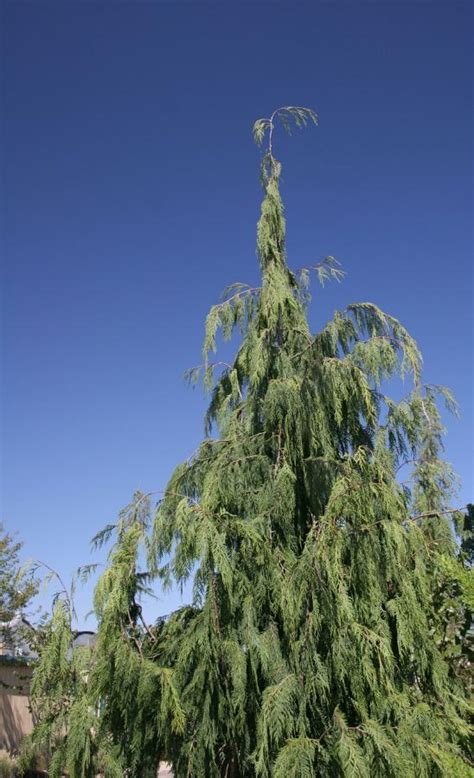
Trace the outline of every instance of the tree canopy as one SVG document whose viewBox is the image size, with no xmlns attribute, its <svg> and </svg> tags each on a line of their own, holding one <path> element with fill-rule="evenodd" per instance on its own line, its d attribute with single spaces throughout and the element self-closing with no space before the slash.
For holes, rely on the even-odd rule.
<svg viewBox="0 0 474 778">
<path fill-rule="evenodd" d="M 15 623 L 20 626 L 22 612 L 30 603 L 37 591 L 37 584 L 30 572 L 20 564 L 19 555 L 23 544 L 8 532 L 0 522 L 0 639 L 10 640 L 12 636 L 11 630 Z"/>
<path fill-rule="evenodd" d="M 41 654 L 32 691 L 39 721 L 32 740 L 53 753 L 52 776 L 65 767 L 77 778 L 94 775 L 99 766 L 106 776 L 152 776 L 161 757 L 171 762 L 176 778 L 310 778 L 389 778 L 470 776 L 468 643 L 472 617 L 472 514 L 452 510 L 453 473 L 442 457 L 442 429 L 438 400 L 455 409 L 455 402 L 446 388 L 422 384 L 422 360 L 415 341 L 398 320 L 367 301 L 349 305 L 313 334 L 308 326 L 309 280 L 313 270 L 320 282 L 343 277 L 339 264 L 332 256 L 296 272 L 286 263 L 284 211 L 280 193 L 281 164 L 274 155 L 273 133 L 278 119 L 286 130 L 318 122 L 314 111 L 289 105 L 254 123 L 254 138 L 264 149 L 260 168 L 263 198 L 256 234 L 261 286 L 231 285 L 207 316 L 202 367 L 190 372 L 191 380 L 202 375 L 210 394 L 203 442 L 192 456 L 177 467 L 155 508 L 149 495 L 137 493 L 131 505 L 95 539 L 98 545 L 113 538 L 108 564 L 96 587 L 94 606 L 98 621 L 97 643 L 93 652 L 71 652 L 71 613 L 65 600 L 57 601 L 50 636 Z M 149 587 L 179 585 L 193 580 L 193 602 L 150 626 L 145 619 L 139 597 Z M 228 340 L 237 329 L 242 338 L 230 363 L 213 361 L 219 332 Z M 389 396 L 390 378 L 405 377 L 409 393 L 397 402 Z"/>
</svg>

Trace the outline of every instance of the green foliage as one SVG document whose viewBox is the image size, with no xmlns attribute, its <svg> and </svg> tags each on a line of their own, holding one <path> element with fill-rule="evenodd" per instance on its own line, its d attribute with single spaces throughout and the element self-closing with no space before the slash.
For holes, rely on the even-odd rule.
<svg viewBox="0 0 474 778">
<path fill-rule="evenodd" d="M 290 106 L 286 106 L 275 110 L 270 118 L 262 118 L 255 121 L 253 128 L 253 136 L 255 141 L 258 146 L 262 145 L 266 132 L 272 133 L 274 126 L 274 122 L 277 117 L 287 133 L 291 135 L 291 121 L 293 121 L 297 128 L 304 128 L 311 122 L 317 126 L 318 120 L 317 114 L 312 110 L 304 107 Z"/>
<path fill-rule="evenodd" d="M 97 763 L 94 757 L 96 746 L 94 729 L 95 717 L 88 695 L 88 677 L 91 665 L 91 651 L 85 647 L 73 649 L 74 634 L 71 627 L 71 613 L 65 600 L 57 599 L 49 627 L 49 634 L 44 637 L 44 645 L 40 647 L 39 660 L 34 673 L 32 685 L 32 710 L 37 722 L 31 739 L 24 747 L 28 755 L 52 753 L 49 773 L 53 778 L 61 776 L 66 768 L 72 775 L 93 776 L 97 773 Z"/>
<path fill-rule="evenodd" d="M 263 280 L 259 288 L 235 284 L 207 316 L 203 370 L 211 395 L 206 420 L 207 436 L 193 456 L 176 469 L 152 516 L 146 496 L 138 494 L 117 522 L 95 540 L 114 539 L 109 563 L 97 586 L 94 602 L 100 628 L 88 673 L 74 671 L 84 691 L 65 692 L 75 660 L 68 659 L 60 609 L 36 676 L 35 695 L 45 694 L 45 715 L 37 727 L 38 736 L 57 737 L 53 758 L 80 778 L 101 761 L 107 776 L 120 766 L 132 777 L 150 774 L 161 756 L 171 762 L 177 778 L 281 778 L 288 776 L 403 778 L 471 775 L 465 647 L 452 626 L 461 615 L 466 627 L 472 592 L 467 578 L 471 521 L 453 514 L 462 542 L 458 550 L 452 531 L 450 500 L 455 478 L 442 458 L 442 427 L 436 399 L 440 396 L 452 406 L 452 397 L 442 388 L 422 385 L 421 358 L 415 342 L 399 321 L 368 302 L 349 305 L 313 336 L 306 318 L 309 272 L 293 273 L 286 262 L 284 214 L 279 188 L 281 166 L 272 153 L 272 135 L 277 115 L 287 129 L 291 118 L 300 127 L 317 118 L 307 109 L 285 108 L 256 123 L 253 133 L 260 144 L 269 135 L 261 169 L 264 196 L 257 231 L 257 251 Z M 179 585 L 190 579 L 194 582 L 193 602 L 152 626 L 145 623 L 137 597 L 148 584 Z M 232 363 L 209 363 L 219 330 L 228 339 L 237 328 L 243 336 Z M 411 381 L 407 396 L 397 403 L 384 393 L 391 379 L 398 376 Z M 336 261 L 329 257 L 316 271 L 320 281 L 341 276 Z M 454 661 L 444 641 L 445 627 L 458 652 Z M 138 566 L 147 551 L 147 571 Z M 80 712 L 75 702 L 85 696 Z"/>
<path fill-rule="evenodd" d="M 94 649 L 74 645 L 75 634 L 72 628 L 73 608 L 65 593 L 56 600 L 49 631 L 42 643 L 32 686 L 32 705 L 37 722 L 28 748 L 39 753 L 49 752 L 51 756 L 49 775 L 60 776 L 66 769 L 71 776 L 87 778 L 101 772 L 107 778 L 119 778 L 128 771 L 137 776 L 153 775 L 167 739 L 165 732 L 168 726 L 171 734 L 183 734 L 185 721 L 182 706 L 174 683 L 172 670 L 154 661 L 156 638 L 143 620 L 138 597 L 148 591 L 147 574 L 139 572 L 137 557 L 149 524 L 149 501 L 146 495 L 136 492 L 133 502 L 122 512 L 116 525 L 109 525 L 92 540 L 96 547 L 114 535 L 115 541 L 109 556 L 109 562 L 95 590 L 94 607 L 100 624 Z M 163 730 L 163 738 L 156 737 L 157 725 Z M 123 732 L 132 735 L 124 741 Z"/>
<path fill-rule="evenodd" d="M 16 761 L 5 755 L 0 755 L 0 778 L 17 778 L 20 774 Z"/>
<path fill-rule="evenodd" d="M 445 659 L 452 667 L 465 686 L 467 696 L 472 695 L 473 687 L 472 669 L 474 661 L 474 572 L 472 568 L 472 552 L 474 535 L 473 516 L 473 505 L 468 505 L 465 513 L 457 511 L 453 517 L 460 541 L 457 554 L 443 554 L 438 559 L 438 566 L 434 572 L 435 584 L 433 591 L 433 612 L 437 615 L 432 620 L 435 639 Z"/>
<path fill-rule="evenodd" d="M 6 531 L 0 522 L 0 642 L 8 644 L 23 641 L 27 643 L 34 642 L 33 630 L 24 623 L 20 623 L 16 626 L 14 631 L 10 628 L 9 623 L 21 614 L 24 616 L 24 612 L 31 602 L 37 592 L 38 588 L 32 569 L 20 564 L 19 557 L 23 544 Z"/>
<path fill-rule="evenodd" d="M 15 614 L 26 607 L 37 592 L 37 585 L 28 571 L 20 565 L 19 554 L 23 544 L 15 540 L 13 536 L 8 533 L 0 522 L 0 622 L 5 622 L 11 620 Z"/>
</svg>

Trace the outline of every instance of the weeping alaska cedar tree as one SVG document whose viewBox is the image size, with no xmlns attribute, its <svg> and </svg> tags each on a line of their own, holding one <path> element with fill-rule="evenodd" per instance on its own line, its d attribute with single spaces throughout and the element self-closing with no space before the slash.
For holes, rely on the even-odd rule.
<svg viewBox="0 0 474 778">
<path fill-rule="evenodd" d="M 206 437 L 194 456 L 176 469 L 153 515 L 146 495 L 138 494 L 116 524 L 97 537 L 99 543 L 115 535 L 108 566 L 95 589 L 98 641 L 85 669 L 67 658 L 71 623 L 64 603 L 58 602 L 50 642 L 41 654 L 33 695 L 40 720 L 32 740 L 52 750 L 56 772 L 65 764 L 74 777 L 90 776 L 100 767 L 106 775 L 152 776 L 161 757 L 171 762 L 177 778 L 249 778 L 470 776 L 467 667 L 446 651 L 446 627 L 450 610 L 439 606 L 447 590 L 457 598 L 457 616 L 469 620 L 469 604 L 461 596 L 468 572 L 453 540 L 449 503 L 454 476 L 440 457 L 442 431 L 437 396 L 454 406 L 447 390 L 422 384 L 420 355 L 414 341 L 399 321 L 368 302 L 355 304 L 338 313 L 315 335 L 310 332 L 307 317 L 309 267 L 298 274 L 286 264 L 284 211 L 279 191 L 281 166 L 273 154 L 273 134 L 277 118 L 288 128 L 317 121 L 311 110 L 285 106 L 253 126 L 257 144 L 268 143 L 260 167 L 264 196 L 256 235 L 262 286 L 233 285 L 210 311 L 206 324 L 203 371 L 212 395 L 206 417 Z M 193 578 L 193 603 L 148 627 L 137 601 L 140 590 L 159 581 L 165 586 L 181 584 Z M 237 327 L 243 338 L 231 365 L 211 362 L 219 329 L 227 339 Z M 382 391 L 394 375 L 411 376 L 411 392 L 397 403 Z M 313 268 L 321 281 L 342 276 L 338 263 L 330 256 Z M 139 573 L 139 551 L 145 544 L 149 558 L 149 573 Z M 402 486 L 396 474 L 403 467 L 412 468 L 410 481 Z"/>
</svg>

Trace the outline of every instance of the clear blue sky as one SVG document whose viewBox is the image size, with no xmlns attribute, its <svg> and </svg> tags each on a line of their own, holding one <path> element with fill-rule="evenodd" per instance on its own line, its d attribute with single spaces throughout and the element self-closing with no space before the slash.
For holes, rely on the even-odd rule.
<svg viewBox="0 0 474 778">
<path fill-rule="evenodd" d="M 255 227 L 259 205 L 258 154 L 249 134 L 254 119 L 287 102 L 311 106 L 320 114 L 320 128 L 290 137 L 277 136 L 276 149 L 284 164 L 284 195 L 287 209 L 289 262 L 298 267 L 333 253 L 347 269 L 346 282 L 315 292 L 311 316 L 314 328 L 351 301 L 371 300 L 404 321 L 424 352 L 426 381 L 451 386 L 461 404 L 462 421 L 448 420 L 447 455 L 464 481 L 459 503 L 474 499 L 472 476 L 473 299 L 471 216 L 472 19 L 470 2 L 316 2 L 310 3 L 58 2 L 8 2 L 3 5 L 3 89 L 5 160 L 3 385 L 3 521 L 25 541 L 25 555 L 44 559 L 68 578 L 78 564 L 90 561 L 89 539 L 128 502 L 134 490 L 163 489 L 174 466 L 194 450 L 202 435 L 203 392 L 185 387 L 182 371 L 199 362 L 204 317 L 225 286 L 232 281 L 256 282 Z M 78 594 L 80 620 L 89 607 L 87 590 Z M 163 598 L 154 609 L 166 613 L 179 598 Z"/>
</svg>

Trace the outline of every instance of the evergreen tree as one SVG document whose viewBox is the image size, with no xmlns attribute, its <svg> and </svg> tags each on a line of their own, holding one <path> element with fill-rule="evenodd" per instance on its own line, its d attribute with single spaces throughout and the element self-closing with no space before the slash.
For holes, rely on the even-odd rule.
<svg viewBox="0 0 474 778">
<path fill-rule="evenodd" d="M 99 543 L 116 533 L 108 568 L 97 584 L 95 603 L 100 628 L 84 691 L 94 723 L 70 704 L 52 742 L 54 711 L 38 737 L 61 751 L 72 776 L 88 776 L 84 754 L 100 753 L 94 764 L 108 774 L 151 775 L 160 757 L 171 760 L 176 778 L 305 778 L 399 778 L 473 775 L 469 755 L 467 674 L 447 654 L 441 633 L 452 617 L 438 605 L 459 587 L 470 572 L 464 556 L 460 561 L 451 523 L 462 516 L 449 508 L 454 476 L 441 458 L 441 428 L 437 397 L 453 405 L 449 391 L 421 383 L 421 357 L 414 341 L 399 321 L 368 302 L 350 305 L 313 335 L 307 321 L 309 267 L 296 274 L 286 263 L 284 210 L 280 195 L 281 166 L 273 151 L 273 135 L 277 118 L 288 129 L 317 121 L 309 109 L 285 106 L 253 126 L 257 144 L 267 143 L 260 168 L 264 196 L 256 235 L 262 286 L 232 285 L 207 317 L 204 350 L 204 381 L 211 390 L 205 438 L 195 454 L 176 469 L 152 517 L 147 496 L 138 494 L 118 523 L 97 537 Z M 144 621 L 138 601 L 139 590 L 158 578 L 165 587 L 193 580 L 193 603 L 150 627 Z M 232 363 L 212 363 L 218 331 L 229 339 L 236 327 L 243 336 Z M 50 694 L 52 642 L 45 647 L 37 674 L 36 695 Z M 384 393 L 390 377 L 410 376 L 411 392 L 398 403 Z M 314 267 L 320 282 L 343 275 L 335 259 L 330 256 Z M 142 546 L 148 548 L 148 572 L 138 572 Z M 71 627 L 62 621 L 52 633 L 69 637 Z M 410 481 L 401 484 L 399 472 L 404 466 L 412 470 Z"/>
</svg>

